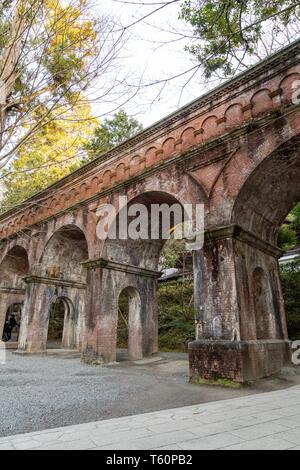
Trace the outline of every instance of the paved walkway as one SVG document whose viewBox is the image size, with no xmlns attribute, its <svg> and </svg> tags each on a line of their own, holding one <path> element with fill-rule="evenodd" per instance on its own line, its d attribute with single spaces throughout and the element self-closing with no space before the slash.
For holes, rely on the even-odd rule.
<svg viewBox="0 0 300 470">
<path fill-rule="evenodd" d="M 185 407 L 83 424 L 30 433 L 4 437 L 0 439 L 0 450 L 11 449 L 21 450 L 26 449 L 72 450 L 83 449 L 128 450 L 144 450 L 153 449 L 157 450 L 228 449 L 295 449 L 300 450 L 300 385 L 286 390 L 260 394 L 204 404 Z"/>
</svg>

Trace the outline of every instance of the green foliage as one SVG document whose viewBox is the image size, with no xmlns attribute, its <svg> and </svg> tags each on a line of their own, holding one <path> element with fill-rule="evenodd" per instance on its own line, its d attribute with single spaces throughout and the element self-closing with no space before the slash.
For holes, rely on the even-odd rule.
<svg viewBox="0 0 300 470">
<path fill-rule="evenodd" d="M 142 126 L 136 119 L 129 117 L 124 110 L 120 110 L 110 119 L 105 119 L 101 125 L 95 129 L 94 136 L 93 138 L 85 147 L 88 152 L 89 158 L 93 159 L 102 154 L 107 152 L 113 148 L 136 134 L 142 130 Z"/>
<path fill-rule="evenodd" d="M 12 4 L 13 0 L 4 0 L 0 5 L 0 51 L 5 45 L 7 41 L 7 35 L 9 31 L 10 23 L 8 15 L 10 8 Z"/>
<path fill-rule="evenodd" d="M 90 107 L 87 104 L 83 105 L 74 106 L 71 112 L 64 112 L 63 119 L 55 118 L 36 132 L 24 145 L 20 147 L 15 157 L 10 163 L 8 167 L 2 171 L 2 176 L 3 196 L 0 210 L 5 211 L 19 204 L 23 201 L 80 167 L 82 161 L 77 154 L 84 143 L 86 143 L 90 137 L 97 122 L 91 115 Z"/>
<path fill-rule="evenodd" d="M 300 339 L 300 258 L 295 261 L 285 264 L 281 266 L 281 276 L 283 295 L 284 300 L 287 319 L 289 338 L 292 340 Z"/>
<path fill-rule="evenodd" d="M 293 209 L 290 214 L 289 213 L 288 219 L 290 223 L 290 227 L 295 231 L 299 238 L 300 238 L 300 203 L 298 203 Z"/>
<path fill-rule="evenodd" d="M 100 75 L 101 64 L 100 53 L 100 26 L 105 24 L 91 8 L 90 0 L 6 0 L 0 4 L 0 63 L 1 77 L 5 84 L 3 88 L 7 105 L 1 110 L 0 131 L 1 148 L 0 157 L 5 163 L 2 167 L 0 178 L 5 178 L 5 197 L 3 210 L 19 202 L 69 173 L 81 164 L 81 159 L 77 158 L 84 144 L 88 142 L 98 121 L 92 117 L 88 99 L 84 94 L 94 78 Z M 12 172 L 16 172 L 16 180 L 10 176 Z M 22 179 L 27 180 L 23 186 Z"/>
<path fill-rule="evenodd" d="M 158 298 L 158 307 L 159 311 L 158 322 L 158 333 L 159 349 L 163 351 L 185 351 L 187 342 L 194 339 L 195 332 L 194 317 L 193 290 L 193 282 L 187 280 L 186 282 L 166 283 L 159 285 Z M 117 344 L 118 348 L 127 348 L 128 344 L 128 295 L 124 291 L 119 299 L 118 335 Z"/>
<path fill-rule="evenodd" d="M 175 283 L 164 283 L 159 285 L 158 299 L 159 317 L 159 349 L 167 351 L 185 351 L 187 342 L 194 339 L 195 335 L 193 291 L 193 282 L 189 281 L 181 282 L 179 281 Z"/>
<path fill-rule="evenodd" d="M 280 229 L 278 234 L 277 241 L 278 246 L 282 249 L 286 251 L 290 250 L 291 249 L 296 245 L 297 241 L 297 235 L 295 231 L 288 225 L 284 223 Z"/>
<path fill-rule="evenodd" d="M 234 74 L 236 68 L 246 55 L 251 56 L 256 51 L 264 33 L 264 29 L 278 33 L 282 28 L 295 21 L 295 14 L 299 12 L 299 7 L 294 0 L 274 0 L 270 1 L 256 0 L 183 0 L 180 17 L 192 26 L 196 42 L 186 49 L 203 64 L 206 77 L 210 77 L 217 70 L 226 76 Z M 284 10 L 286 11 L 280 14 Z"/>
<path fill-rule="evenodd" d="M 295 247 L 300 241 L 300 203 L 298 203 L 289 214 L 287 218 L 288 223 L 283 224 L 279 231 L 277 241 L 278 246 L 284 250 L 289 250 Z"/>
<path fill-rule="evenodd" d="M 175 239 L 170 239 L 166 241 L 166 242 L 161 253 L 160 260 L 163 269 L 176 267 L 179 259 L 183 252 L 185 248 L 185 240 Z"/>
</svg>

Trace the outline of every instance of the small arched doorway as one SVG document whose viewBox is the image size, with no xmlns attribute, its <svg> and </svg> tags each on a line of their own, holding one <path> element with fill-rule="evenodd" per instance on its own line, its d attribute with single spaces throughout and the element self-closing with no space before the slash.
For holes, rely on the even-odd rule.
<svg viewBox="0 0 300 470">
<path fill-rule="evenodd" d="M 10 305 L 7 311 L 2 336 L 2 340 L 6 342 L 18 342 L 19 336 L 21 319 L 23 303 L 15 303 Z"/>
<path fill-rule="evenodd" d="M 49 312 L 48 334 L 47 339 L 47 349 L 76 349 L 76 317 L 74 307 L 72 303 L 68 298 L 62 297 L 58 297 L 53 299 L 50 305 Z"/>
<path fill-rule="evenodd" d="M 253 271 L 252 280 L 252 291 L 254 308 L 256 324 L 256 335 L 258 340 L 268 339 L 271 335 L 272 317 L 272 313 L 270 310 L 270 287 L 264 271 L 262 268 L 258 267 Z"/>
<path fill-rule="evenodd" d="M 143 355 L 142 344 L 142 336 L 141 299 L 138 290 L 133 287 L 127 287 L 121 291 L 118 301 L 118 320 L 117 343 L 117 348 L 123 350 L 118 353 L 118 360 L 126 359 L 133 360 L 137 360 L 142 359 Z M 122 351 L 126 348 L 126 352 Z"/>
</svg>

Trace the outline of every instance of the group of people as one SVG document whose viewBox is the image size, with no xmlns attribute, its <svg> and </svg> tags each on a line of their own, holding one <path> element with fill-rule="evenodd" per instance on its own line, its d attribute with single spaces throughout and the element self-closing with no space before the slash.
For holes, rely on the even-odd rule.
<svg viewBox="0 0 300 470">
<path fill-rule="evenodd" d="M 17 322 L 16 317 L 14 313 L 10 313 L 12 314 L 9 314 L 5 322 L 3 333 L 2 341 L 6 342 L 11 340 L 13 329 L 18 325 Z"/>
</svg>

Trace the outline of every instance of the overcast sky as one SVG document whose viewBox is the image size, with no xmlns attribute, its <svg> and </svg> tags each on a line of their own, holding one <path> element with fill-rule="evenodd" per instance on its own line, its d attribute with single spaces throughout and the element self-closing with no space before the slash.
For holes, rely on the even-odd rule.
<svg viewBox="0 0 300 470">
<path fill-rule="evenodd" d="M 189 53 L 183 49 L 188 40 L 183 39 L 172 31 L 191 33 L 185 23 L 178 19 L 179 11 L 179 3 L 173 3 L 129 29 L 126 43 L 122 50 L 122 56 L 118 62 L 120 67 L 119 77 L 128 77 L 128 82 L 136 84 L 140 78 L 144 85 L 154 81 L 168 79 L 188 70 L 195 66 Z M 146 127 L 164 117 L 185 104 L 203 94 L 206 90 L 199 73 L 188 82 L 191 76 L 191 72 L 175 80 L 171 80 L 166 85 L 142 86 L 139 93 L 122 106 L 128 113 L 135 116 Z M 100 12 L 105 15 L 109 14 L 124 25 L 129 25 L 160 6 L 152 4 L 160 0 L 146 0 L 150 5 L 134 5 L 116 0 L 96 0 Z M 114 105 L 104 100 L 100 100 L 94 106 L 94 110 L 98 116 L 110 115 L 114 109 Z M 118 96 L 117 103 L 125 102 L 127 98 Z M 99 82 L 97 86 L 102 89 L 103 85 Z M 111 80 L 116 72 L 111 72 Z M 132 95 L 135 89 L 132 88 L 130 92 Z M 105 79 L 107 87 L 107 75 Z"/>
</svg>

